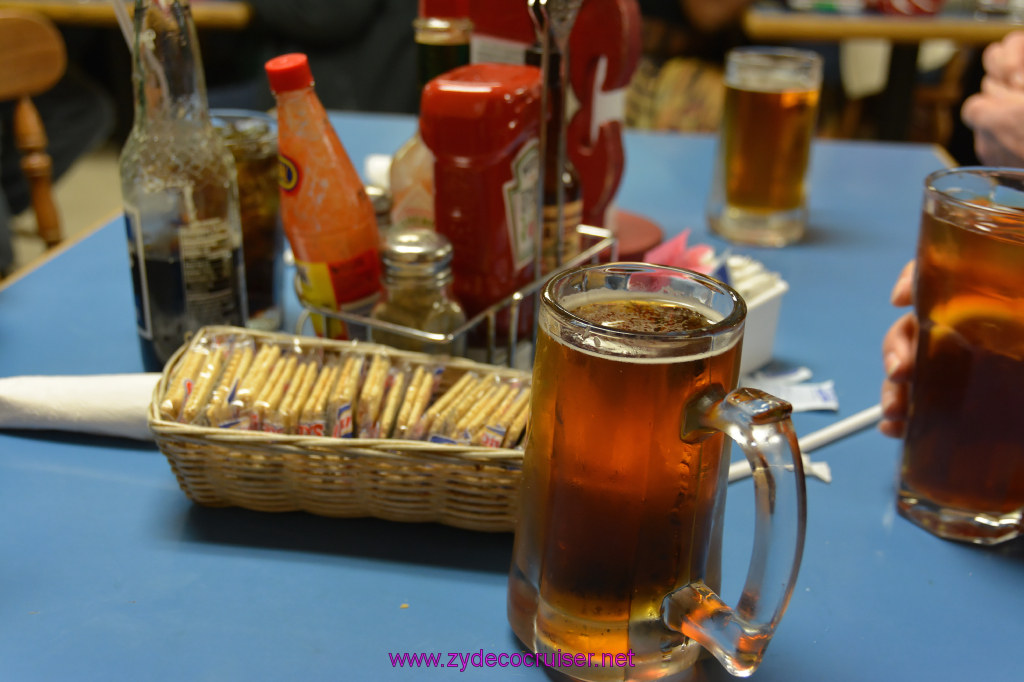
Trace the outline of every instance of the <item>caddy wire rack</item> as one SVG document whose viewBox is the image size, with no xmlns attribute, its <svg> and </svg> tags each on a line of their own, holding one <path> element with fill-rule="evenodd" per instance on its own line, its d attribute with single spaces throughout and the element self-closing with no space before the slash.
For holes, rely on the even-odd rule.
<svg viewBox="0 0 1024 682">
<path fill-rule="evenodd" d="M 618 242 L 612 231 L 603 227 L 580 225 L 576 229 L 586 247 L 578 255 L 467 320 L 463 325 L 447 334 L 429 332 L 373 318 L 357 312 L 325 308 L 302 299 L 299 276 L 294 277 L 293 285 L 298 299 L 303 309 L 296 322 L 295 333 L 302 336 L 313 315 L 319 315 L 344 322 L 354 339 L 368 340 L 372 329 L 394 334 L 431 347 L 450 350 L 450 355 L 460 355 L 457 351 L 460 347 L 467 349 L 462 355 L 475 361 L 525 370 L 531 366 L 535 338 L 521 339 L 518 331 L 520 315 L 527 300 L 533 298 L 533 329 L 535 334 L 540 292 L 545 283 L 556 273 L 588 263 L 618 260 Z M 498 317 L 508 311 L 508 330 L 506 334 L 499 334 Z M 484 339 L 483 347 L 465 342 L 471 337 Z"/>
</svg>

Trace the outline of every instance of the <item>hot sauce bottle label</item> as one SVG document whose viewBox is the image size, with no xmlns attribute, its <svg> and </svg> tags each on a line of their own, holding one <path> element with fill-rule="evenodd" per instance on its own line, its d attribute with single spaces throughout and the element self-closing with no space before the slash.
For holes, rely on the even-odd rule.
<svg viewBox="0 0 1024 682">
<path fill-rule="evenodd" d="M 337 310 L 339 306 L 334 291 L 327 265 L 323 263 L 308 263 L 296 260 L 296 271 L 301 298 L 312 305 L 330 310 Z M 344 324 L 338 320 L 326 319 L 326 330 L 324 317 L 319 315 L 313 315 L 312 320 L 316 335 L 336 339 L 343 339 L 347 337 Z"/>
<path fill-rule="evenodd" d="M 296 261 L 296 267 L 302 299 L 323 307 L 337 309 L 341 304 L 350 303 L 371 296 L 379 290 L 379 260 L 370 250 L 353 259 L 346 261 L 329 263 Z"/>
<path fill-rule="evenodd" d="M 332 310 L 338 310 L 342 305 L 365 299 L 379 291 L 380 272 L 379 258 L 371 251 L 367 251 L 351 260 L 328 263 L 296 261 L 296 271 L 298 276 L 300 295 L 302 299 L 314 305 Z M 328 320 L 327 337 L 337 339 L 346 338 L 345 326 L 340 320 Z M 321 316 L 313 316 L 313 324 L 317 334 L 324 334 Z"/>
<path fill-rule="evenodd" d="M 300 179 L 300 173 L 298 167 L 292 160 L 281 154 L 278 154 L 278 181 L 280 188 L 286 192 L 293 192 L 297 190 Z"/>
<path fill-rule="evenodd" d="M 380 263 L 378 255 L 371 250 L 367 250 L 353 258 L 345 261 L 326 263 L 336 302 L 340 304 L 356 301 L 372 295 L 379 291 L 380 285 Z"/>
<path fill-rule="evenodd" d="M 538 229 L 537 220 L 537 210 L 540 188 L 538 183 L 540 163 L 539 142 L 535 137 L 520 148 L 511 163 L 511 178 L 502 185 L 505 208 L 506 222 L 509 233 L 509 240 L 513 250 L 513 260 L 517 270 L 527 267 L 534 259 Z"/>
</svg>

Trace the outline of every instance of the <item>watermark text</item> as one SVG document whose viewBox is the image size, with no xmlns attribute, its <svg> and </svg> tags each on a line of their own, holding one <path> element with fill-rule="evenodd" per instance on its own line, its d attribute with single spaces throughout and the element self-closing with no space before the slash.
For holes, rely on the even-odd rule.
<svg viewBox="0 0 1024 682">
<path fill-rule="evenodd" d="M 392 668 L 454 668 L 464 673 L 469 667 L 537 667 L 542 666 L 555 668 L 588 667 L 634 667 L 634 652 L 618 653 L 573 653 L 560 651 L 539 653 L 528 652 L 500 653 L 486 652 L 482 649 L 476 652 L 451 652 L 417 653 L 401 652 L 388 654 Z"/>
</svg>

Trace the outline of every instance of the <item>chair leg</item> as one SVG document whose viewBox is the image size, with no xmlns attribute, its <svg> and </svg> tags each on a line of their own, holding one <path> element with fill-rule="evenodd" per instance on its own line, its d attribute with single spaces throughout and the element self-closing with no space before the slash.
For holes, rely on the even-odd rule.
<svg viewBox="0 0 1024 682">
<path fill-rule="evenodd" d="M 15 143 L 21 154 L 21 168 L 29 184 L 31 201 L 36 218 L 38 234 L 49 248 L 59 243 L 62 239 L 60 219 L 52 192 L 52 160 L 46 150 L 48 142 L 43 124 L 37 109 L 28 97 L 21 97 L 15 107 L 13 125 Z"/>
</svg>

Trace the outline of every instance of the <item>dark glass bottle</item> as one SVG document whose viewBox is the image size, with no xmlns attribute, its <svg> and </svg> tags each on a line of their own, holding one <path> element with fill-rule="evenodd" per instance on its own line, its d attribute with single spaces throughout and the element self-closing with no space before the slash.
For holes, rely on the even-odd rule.
<svg viewBox="0 0 1024 682">
<path fill-rule="evenodd" d="M 467 16 L 469 4 L 428 2 L 420 1 L 420 15 L 414 22 L 417 62 L 418 85 L 421 91 L 430 80 L 455 68 L 469 63 L 469 46 L 473 25 Z M 391 221 L 396 228 L 435 227 L 434 198 L 433 156 L 424 144 L 418 131 L 395 152 L 389 174 L 390 187 L 392 196 Z"/>
<path fill-rule="evenodd" d="M 429 3 L 422 3 L 422 15 L 413 22 L 417 52 L 417 67 L 418 85 L 420 90 L 433 78 L 455 68 L 470 63 L 470 41 L 473 25 L 471 20 L 465 14 L 454 16 L 435 16 Z M 459 10 L 454 10 L 446 13 L 454 15 Z M 461 12 L 469 12 L 467 8 Z"/>
<path fill-rule="evenodd" d="M 562 64 L 562 56 L 551 40 L 549 55 L 546 91 L 548 107 L 545 122 L 545 139 L 543 183 L 543 221 L 541 263 L 542 274 L 550 273 L 580 253 L 581 241 L 577 228 L 582 223 L 583 207 L 583 194 L 577 170 L 565 152 L 560 153 L 559 146 L 564 150 L 565 110 Z M 535 45 L 527 51 L 526 63 L 541 67 L 541 54 L 539 46 Z M 563 192 L 560 215 L 559 192 Z M 560 157 L 564 158 L 564 163 L 559 163 Z"/>
<path fill-rule="evenodd" d="M 188 2 L 176 0 L 161 2 L 137 0 L 135 4 L 135 37 L 133 71 L 135 121 L 120 155 L 120 172 L 139 337 L 145 369 L 158 372 L 189 333 L 207 324 L 244 325 L 248 316 L 236 171 L 232 156 L 210 121 L 200 53 Z"/>
</svg>

